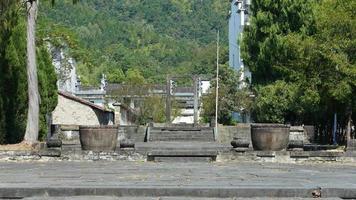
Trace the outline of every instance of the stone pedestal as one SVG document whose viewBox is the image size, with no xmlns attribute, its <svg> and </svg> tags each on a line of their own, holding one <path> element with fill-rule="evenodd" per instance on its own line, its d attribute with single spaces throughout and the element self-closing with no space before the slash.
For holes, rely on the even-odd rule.
<svg viewBox="0 0 356 200">
<path fill-rule="evenodd" d="M 348 151 L 352 151 L 356 152 L 356 139 L 350 139 L 352 140 L 348 141 L 346 150 Z"/>
<path fill-rule="evenodd" d="M 315 141 L 315 127 L 311 125 L 304 125 L 303 128 L 309 142 L 310 143 L 314 143 Z"/>
</svg>

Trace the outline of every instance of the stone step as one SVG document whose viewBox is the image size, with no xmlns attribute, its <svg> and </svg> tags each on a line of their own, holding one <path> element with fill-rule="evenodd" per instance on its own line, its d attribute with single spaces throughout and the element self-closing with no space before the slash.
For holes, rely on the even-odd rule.
<svg viewBox="0 0 356 200">
<path fill-rule="evenodd" d="M 193 162 L 210 161 L 215 161 L 218 154 L 218 152 L 217 151 L 213 151 L 185 150 L 181 150 L 169 151 L 163 150 L 159 151 L 155 150 L 156 151 L 152 151 L 147 154 L 147 160 L 150 161 L 168 161 L 173 162 L 171 161 L 178 162 L 190 162 L 195 161 Z"/>
<path fill-rule="evenodd" d="M 223 144 L 212 142 L 148 142 L 146 143 L 142 142 L 140 143 L 136 143 L 135 145 L 135 149 L 136 151 L 141 153 L 146 154 L 150 152 L 157 151 L 195 151 L 199 152 L 204 151 L 227 152 L 231 151 L 232 147 L 228 144 Z"/>
<path fill-rule="evenodd" d="M 162 136 L 173 135 L 192 136 L 206 136 L 204 135 L 210 136 L 214 136 L 213 132 L 208 132 L 206 131 L 202 132 L 198 132 L 182 131 L 166 131 L 156 132 L 150 131 L 150 135 L 158 135 Z"/>
<path fill-rule="evenodd" d="M 187 138 L 189 139 L 185 138 L 184 139 L 182 138 L 161 138 L 157 139 L 150 139 L 149 142 L 158 141 L 169 141 L 184 142 L 188 142 L 186 141 L 193 142 L 207 142 L 214 141 L 213 139 L 207 138 Z"/>
<path fill-rule="evenodd" d="M 159 151 L 155 150 L 157 151 L 152 151 L 147 154 L 149 156 L 164 156 L 169 157 L 171 156 L 176 157 L 183 156 L 200 157 L 204 157 L 215 156 L 219 153 L 216 151 L 196 151 L 184 150 L 166 151 Z"/>
<path fill-rule="evenodd" d="M 150 138 L 149 142 L 158 141 L 168 141 L 185 142 L 189 141 L 198 142 L 207 142 L 214 141 L 213 138 L 200 138 L 202 137 L 194 138 L 195 137 L 188 138 L 174 137 L 158 138 L 152 137 L 154 138 Z"/>
<path fill-rule="evenodd" d="M 188 156 L 180 157 L 168 157 L 156 156 L 151 159 L 153 160 L 149 160 L 150 157 L 148 157 L 148 161 L 163 162 L 182 162 L 180 163 L 189 162 L 212 162 L 216 160 L 216 157 L 192 157 Z"/>
<path fill-rule="evenodd" d="M 151 128 L 150 133 L 180 133 L 195 134 L 203 133 L 206 134 L 211 134 L 215 133 L 211 130 L 152 130 Z"/>
<path fill-rule="evenodd" d="M 198 131 L 186 130 L 187 131 L 181 130 L 175 130 L 171 131 L 165 130 L 150 130 L 149 139 L 149 141 L 214 141 L 214 135 L 213 131 L 207 130 L 202 131 Z"/>
<path fill-rule="evenodd" d="M 166 127 L 150 127 L 150 130 L 153 131 L 157 130 L 160 131 L 213 131 L 213 128 L 209 127 L 198 127 L 184 126 L 180 126 L 176 125 L 178 126 Z"/>
<path fill-rule="evenodd" d="M 177 138 L 214 138 L 214 136 L 213 134 L 205 133 L 197 133 L 193 134 L 185 133 L 150 133 L 150 138 L 170 138 L 168 137 Z"/>
</svg>

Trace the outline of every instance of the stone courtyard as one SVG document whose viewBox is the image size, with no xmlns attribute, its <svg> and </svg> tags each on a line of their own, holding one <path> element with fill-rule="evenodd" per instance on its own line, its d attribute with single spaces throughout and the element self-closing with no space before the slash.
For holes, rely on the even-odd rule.
<svg viewBox="0 0 356 200">
<path fill-rule="evenodd" d="M 91 199 L 99 195 L 98 199 L 144 199 L 191 199 L 224 198 L 228 199 L 249 198 L 284 198 L 289 199 L 312 198 L 349 199 L 356 198 L 356 164 L 350 163 L 330 163 L 298 164 L 261 163 L 253 162 L 200 162 L 192 163 L 172 162 L 104 161 L 99 162 L 91 161 L 58 161 L 44 162 L 38 161 L 36 162 L 0 162 L 0 198 L 19 199 Z"/>
</svg>

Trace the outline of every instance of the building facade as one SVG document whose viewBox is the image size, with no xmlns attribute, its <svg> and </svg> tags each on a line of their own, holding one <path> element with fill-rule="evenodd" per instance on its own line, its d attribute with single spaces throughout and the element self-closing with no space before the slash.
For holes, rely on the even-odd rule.
<svg viewBox="0 0 356 200">
<path fill-rule="evenodd" d="M 231 4 L 231 9 L 229 13 L 229 66 L 231 67 L 240 73 L 240 82 L 241 80 L 240 88 L 247 87 L 251 82 L 251 78 L 252 78 L 250 70 L 245 66 L 241 57 L 241 45 L 240 45 L 244 28 L 249 25 L 249 8 L 251 4 L 251 0 L 230 0 Z M 247 123 L 251 122 L 249 110 L 248 112 L 244 111 L 244 112 L 233 112 L 233 118 L 241 122 Z"/>
<path fill-rule="evenodd" d="M 63 92 L 58 92 L 58 103 L 56 108 L 52 113 L 52 123 L 58 125 L 110 125 L 114 124 L 115 119 L 114 118 L 114 112 L 77 97 L 69 93 Z"/>
<path fill-rule="evenodd" d="M 251 0 L 231 0 L 231 9 L 229 13 L 229 66 L 241 73 L 240 80 L 243 81 L 251 82 L 251 73 L 247 67 L 245 67 L 242 58 L 241 59 L 240 43 L 242 36 L 243 30 L 245 26 L 249 25 L 249 18 L 248 13 Z"/>
</svg>

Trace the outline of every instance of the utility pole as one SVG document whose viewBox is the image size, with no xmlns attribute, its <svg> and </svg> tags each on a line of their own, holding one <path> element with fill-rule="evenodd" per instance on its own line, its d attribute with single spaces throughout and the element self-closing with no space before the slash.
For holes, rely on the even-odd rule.
<svg viewBox="0 0 356 200">
<path fill-rule="evenodd" d="M 218 99 L 219 83 L 219 29 L 217 32 L 217 42 L 216 59 L 216 89 L 215 110 L 215 139 L 217 138 L 218 132 Z"/>
<path fill-rule="evenodd" d="M 334 120 L 333 127 L 333 131 L 332 135 L 333 143 L 335 146 L 337 143 L 337 137 L 336 139 L 337 135 L 336 136 L 337 128 L 337 113 L 334 113 Z"/>
<path fill-rule="evenodd" d="M 166 121 L 167 125 L 171 123 L 171 78 L 168 74 L 167 76 L 166 85 Z"/>
<path fill-rule="evenodd" d="M 199 99 L 199 87 L 200 81 L 198 77 L 197 76 L 193 76 L 193 81 L 194 87 L 193 85 L 194 91 L 194 126 L 197 126 L 198 124 L 198 115 Z"/>
</svg>

